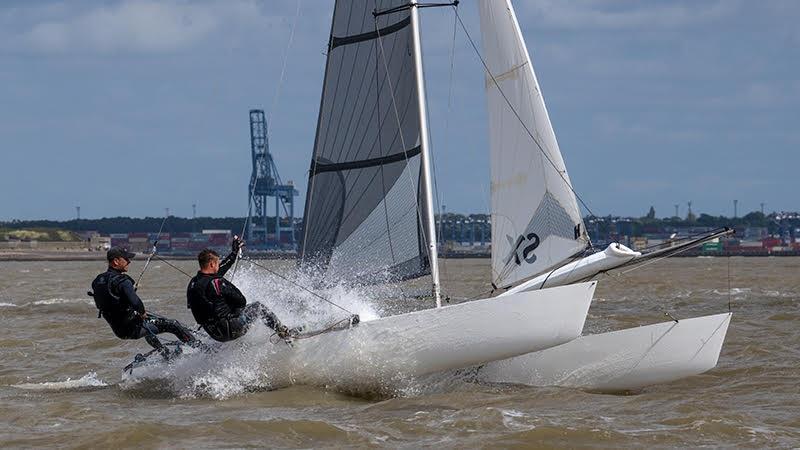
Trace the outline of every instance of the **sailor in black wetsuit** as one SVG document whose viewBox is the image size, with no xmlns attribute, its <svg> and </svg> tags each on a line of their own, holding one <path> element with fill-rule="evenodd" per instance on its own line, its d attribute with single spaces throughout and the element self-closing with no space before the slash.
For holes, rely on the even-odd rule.
<svg viewBox="0 0 800 450">
<path fill-rule="evenodd" d="M 289 331 L 267 307 L 257 301 L 248 305 L 244 295 L 230 282 L 222 277 L 233 265 L 240 249 L 245 243 L 235 236 L 232 245 L 232 252 L 221 262 L 218 254 L 209 248 L 198 253 L 199 270 L 197 274 L 190 282 L 187 289 L 187 307 L 191 309 L 195 319 L 212 338 L 221 342 L 233 340 L 243 336 L 254 321 L 260 319 L 280 337 L 285 339 L 289 337 Z"/>
<path fill-rule="evenodd" d="M 93 297 L 99 311 L 98 318 L 102 315 L 111 327 L 115 335 L 122 339 L 139 339 L 144 337 L 148 343 L 167 358 L 169 351 L 155 335 L 166 332 L 173 334 L 180 340 L 193 346 L 200 343 L 192 336 L 190 331 L 177 321 L 146 313 L 143 303 L 136 293 L 134 287 L 134 280 L 125 273 L 134 254 L 121 247 L 114 247 L 107 252 L 108 270 L 98 275 L 92 283 Z"/>
</svg>

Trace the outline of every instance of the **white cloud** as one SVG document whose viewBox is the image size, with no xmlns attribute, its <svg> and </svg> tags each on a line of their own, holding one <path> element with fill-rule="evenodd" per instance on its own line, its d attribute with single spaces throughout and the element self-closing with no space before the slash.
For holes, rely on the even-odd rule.
<svg viewBox="0 0 800 450">
<path fill-rule="evenodd" d="M 185 1 L 124 0 L 116 3 L 103 4 L 82 9 L 61 7 L 52 4 L 37 10 L 35 4 L 27 14 L 19 11 L 6 14 L 6 22 L 14 16 L 29 19 L 16 33 L 6 37 L 7 42 L 14 42 L 16 49 L 31 50 L 49 53 L 103 53 L 124 52 L 167 53 L 193 46 L 212 38 L 224 39 L 258 28 L 266 30 L 282 23 L 280 16 L 265 13 L 263 4 L 253 0 L 189 2 Z M 281 9 L 269 4 L 272 10 Z"/>
<path fill-rule="evenodd" d="M 732 90 L 725 95 L 720 95 L 707 98 L 701 104 L 717 109 L 731 109 L 764 108 L 769 109 L 797 105 L 800 100 L 800 81 L 769 81 L 751 81 L 745 84 L 733 86 L 736 90 Z"/>
<path fill-rule="evenodd" d="M 553 27 L 573 29 L 612 29 L 653 28 L 668 29 L 684 27 L 714 21 L 735 12 L 739 7 L 740 2 L 732 0 L 711 2 L 665 3 L 621 1 L 614 2 L 591 0 L 543 0 L 534 2 L 519 2 L 518 7 L 518 14 L 526 16 L 527 20 Z"/>
</svg>

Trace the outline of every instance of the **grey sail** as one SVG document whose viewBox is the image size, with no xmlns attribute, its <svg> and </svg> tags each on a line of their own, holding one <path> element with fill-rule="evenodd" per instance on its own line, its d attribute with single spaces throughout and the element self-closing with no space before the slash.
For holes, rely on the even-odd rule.
<svg viewBox="0 0 800 450">
<path fill-rule="evenodd" d="M 301 246 L 301 263 L 323 270 L 327 279 L 354 280 L 364 283 L 413 278 L 430 272 L 423 227 L 424 209 L 419 207 L 421 191 L 421 146 L 418 95 L 415 79 L 409 8 L 374 16 L 373 11 L 388 11 L 395 7 L 407 5 L 407 0 L 339 0 L 335 4 L 316 136 L 310 170 L 304 217 L 305 224 Z"/>
</svg>

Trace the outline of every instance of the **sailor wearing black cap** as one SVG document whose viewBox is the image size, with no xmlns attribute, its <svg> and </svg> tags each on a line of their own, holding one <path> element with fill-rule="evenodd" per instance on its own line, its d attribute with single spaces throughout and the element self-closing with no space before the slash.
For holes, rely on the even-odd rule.
<svg viewBox="0 0 800 450">
<path fill-rule="evenodd" d="M 168 350 L 155 335 L 166 332 L 173 334 L 184 343 L 195 343 L 195 339 L 189 330 L 177 321 L 146 313 L 143 303 L 134 289 L 134 280 L 126 274 L 130 261 L 136 255 L 124 248 L 114 247 L 107 252 L 108 267 L 107 271 L 98 275 L 92 283 L 94 301 L 99 311 L 98 317 L 104 317 L 111 327 L 115 335 L 122 339 L 139 339 L 144 337 L 150 345 L 161 352 L 164 356 L 168 356 Z"/>
</svg>

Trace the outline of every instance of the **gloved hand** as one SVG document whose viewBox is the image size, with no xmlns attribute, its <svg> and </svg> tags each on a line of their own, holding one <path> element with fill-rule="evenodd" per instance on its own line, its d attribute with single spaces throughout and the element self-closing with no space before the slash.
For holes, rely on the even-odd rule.
<svg viewBox="0 0 800 450">
<path fill-rule="evenodd" d="M 231 244 L 231 248 L 233 253 L 237 253 L 245 246 L 245 242 L 237 235 L 235 235 Z"/>
</svg>

